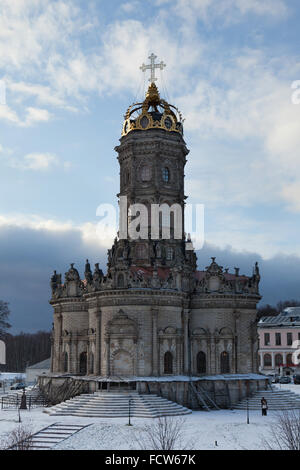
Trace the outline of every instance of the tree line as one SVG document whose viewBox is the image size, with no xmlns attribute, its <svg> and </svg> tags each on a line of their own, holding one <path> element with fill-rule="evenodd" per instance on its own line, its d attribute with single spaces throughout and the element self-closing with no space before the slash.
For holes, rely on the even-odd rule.
<svg viewBox="0 0 300 470">
<path fill-rule="evenodd" d="M 292 299 L 293 300 L 279 301 L 276 305 L 276 306 L 268 304 L 266 304 L 262 306 L 257 309 L 257 320 L 264 316 L 275 316 L 282 312 L 285 308 L 289 307 L 293 307 L 300 306 L 300 301 Z"/>
<path fill-rule="evenodd" d="M 11 326 L 8 321 L 10 312 L 8 303 L 0 300 L 0 339 L 5 342 L 6 348 L 6 365 L 0 365 L 0 371 L 19 372 L 25 372 L 26 367 L 37 363 L 49 358 L 51 354 L 51 332 L 41 331 L 34 333 L 24 333 L 22 332 L 16 335 L 9 334 L 8 331 Z"/>
<path fill-rule="evenodd" d="M 49 358 L 51 354 L 51 332 L 40 331 L 36 333 L 22 333 L 15 335 L 7 334 L 1 336 L 6 345 L 6 365 L 2 365 L 0 371 L 18 372 L 25 372 L 26 367 L 37 363 Z"/>
</svg>

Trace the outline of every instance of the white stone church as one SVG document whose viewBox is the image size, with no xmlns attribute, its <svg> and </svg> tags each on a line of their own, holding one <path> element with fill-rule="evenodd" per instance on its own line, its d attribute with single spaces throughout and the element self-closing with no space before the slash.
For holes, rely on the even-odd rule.
<svg viewBox="0 0 300 470">
<path fill-rule="evenodd" d="M 180 238 L 174 236 L 174 220 L 170 218 L 170 238 L 163 238 L 160 224 L 156 240 L 150 234 L 143 238 L 116 238 L 108 254 L 107 274 L 103 273 L 98 263 L 93 270 L 87 260 L 83 279 L 73 264 L 63 278 L 55 272 L 51 279 L 52 297 L 50 302 L 54 310 L 51 369 L 51 377 L 76 377 L 93 385 L 94 389 L 107 387 L 107 383 L 143 382 L 159 380 L 169 382 L 180 376 L 188 380 L 224 374 L 250 375 L 258 372 L 258 343 L 256 319 L 256 306 L 260 299 L 259 288 L 260 274 L 256 263 L 250 276 L 241 275 L 237 267 L 232 274 L 218 264 L 214 257 L 209 264 L 199 257 L 199 264 L 208 264 L 206 268 L 197 271 L 197 259 L 182 225 Z M 155 83 L 153 56 L 149 56 L 152 64 L 150 84 L 144 101 L 130 106 L 126 113 L 119 145 L 115 148 L 120 167 L 120 198 L 126 196 L 128 205 L 141 204 L 149 208 L 154 204 L 180 207 L 184 218 L 185 202 L 184 171 L 189 151 L 184 140 L 182 118 L 177 108 L 161 98 Z M 145 225 L 151 226 L 151 214 Z"/>
</svg>

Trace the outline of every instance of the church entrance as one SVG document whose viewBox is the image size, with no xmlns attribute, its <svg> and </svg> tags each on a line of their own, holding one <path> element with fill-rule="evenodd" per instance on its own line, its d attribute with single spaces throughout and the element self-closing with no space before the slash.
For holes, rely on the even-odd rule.
<svg viewBox="0 0 300 470">
<path fill-rule="evenodd" d="M 87 373 L 87 354 L 86 352 L 82 352 L 80 355 L 79 362 L 79 371 L 81 375 L 86 375 Z"/>
<path fill-rule="evenodd" d="M 112 361 L 112 375 L 115 376 L 130 376 L 134 375 L 134 373 L 133 360 L 131 356 L 127 351 L 123 350 L 118 350 L 114 355 Z"/>
<path fill-rule="evenodd" d="M 229 354 L 229 353 L 225 351 L 224 350 L 221 354 L 221 358 L 220 363 L 221 374 L 231 373 L 230 372 Z"/>
</svg>

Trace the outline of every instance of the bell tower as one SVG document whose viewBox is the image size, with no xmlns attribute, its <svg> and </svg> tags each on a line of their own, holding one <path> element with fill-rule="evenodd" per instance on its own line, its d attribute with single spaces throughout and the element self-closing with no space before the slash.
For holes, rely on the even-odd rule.
<svg viewBox="0 0 300 470">
<path fill-rule="evenodd" d="M 185 250 L 187 246 L 184 225 L 185 194 L 184 189 L 184 170 L 189 152 L 183 138 L 183 119 L 178 109 L 162 98 L 156 85 L 155 69 L 165 67 L 164 63 L 154 64 L 155 57 L 152 53 L 150 57 L 151 62 L 150 66 L 142 65 L 142 70 L 151 69 L 150 83 L 144 101 L 132 104 L 125 114 L 120 145 L 115 148 L 120 166 L 120 191 L 118 195 L 121 215 L 120 222 L 119 238 L 115 240 L 114 249 L 109 251 L 108 271 L 115 271 L 117 263 L 119 268 L 132 266 L 150 268 L 186 268 L 192 272 L 196 267 L 196 258 L 193 250 Z M 132 227 L 135 231 L 135 236 L 132 235 Z"/>
</svg>

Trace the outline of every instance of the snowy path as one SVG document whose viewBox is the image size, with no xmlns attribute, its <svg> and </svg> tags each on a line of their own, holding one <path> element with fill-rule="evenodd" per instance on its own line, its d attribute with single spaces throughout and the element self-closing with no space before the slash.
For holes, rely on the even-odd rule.
<svg viewBox="0 0 300 470">
<path fill-rule="evenodd" d="M 237 450 L 247 449 L 251 450 L 258 449 L 264 449 L 263 439 L 268 437 L 270 424 L 274 421 L 275 413 L 269 413 L 267 417 L 262 417 L 260 412 L 256 411 L 250 412 L 250 424 L 246 424 L 246 412 L 242 410 L 222 410 L 209 412 L 197 411 L 184 417 L 184 436 L 182 448 L 188 443 L 188 448 L 203 450 L 204 449 L 228 449 Z M 131 450 L 140 448 L 139 442 L 143 433 L 143 427 L 149 423 L 149 419 L 132 418 L 133 427 L 126 426 L 128 420 L 124 418 L 103 419 L 71 417 L 59 417 L 59 423 L 74 425 L 91 425 L 54 447 L 56 449 L 78 449 Z M 34 410 L 21 412 L 22 423 L 31 426 L 32 433 L 39 431 L 58 421 L 57 417 L 48 415 L 40 409 L 32 409 Z M 0 442 L 10 432 L 18 426 L 18 415 L 16 410 L 0 410 Z M 217 447 L 214 445 L 217 440 Z"/>
</svg>

